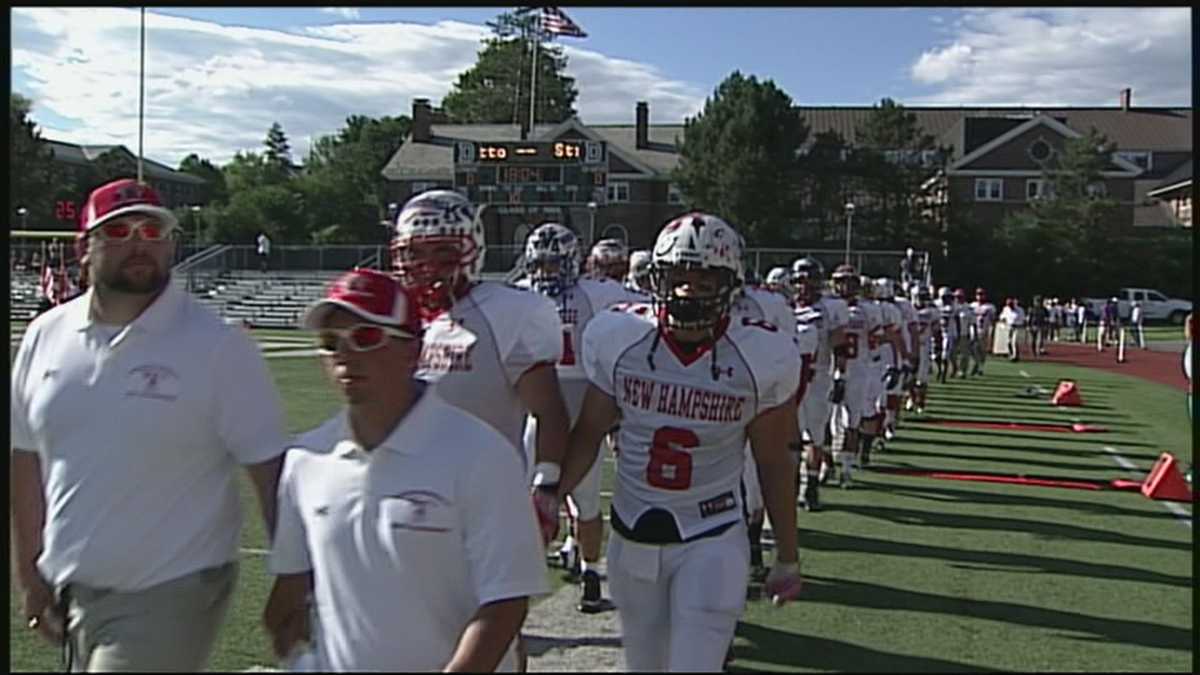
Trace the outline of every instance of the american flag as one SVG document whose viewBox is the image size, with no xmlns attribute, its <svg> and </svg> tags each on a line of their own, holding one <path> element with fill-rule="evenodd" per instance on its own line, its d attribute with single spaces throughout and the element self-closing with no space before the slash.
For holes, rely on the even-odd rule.
<svg viewBox="0 0 1200 675">
<path fill-rule="evenodd" d="M 542 30 L 553 36 L 562 36 L 584 38 L 588 35 L 562 11 L 556 7 L 541 7 L 540 21 Z"/>
</svg>

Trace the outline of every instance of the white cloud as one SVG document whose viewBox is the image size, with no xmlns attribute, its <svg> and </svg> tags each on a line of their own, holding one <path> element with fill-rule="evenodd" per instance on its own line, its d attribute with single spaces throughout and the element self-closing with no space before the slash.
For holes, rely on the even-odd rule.
<svg viewBox="0 0 1200 675">
<path fill-rule="evenodd" d="M 284 127 L 298 156 L 307 149 L 307 139 L 335 133 L 352 113 L 377 116 L 410 114 L 412 98 L 442 99 L 460 73 L 473 65 L 487 27 L 452 21 L 428 25 L 409 23 L 351 23 L 301 28 L 292 32 L 235 26 L 147 12 L 145 140 L 146 156 L 173 166 L 193 151 L 221 165 L 240 150 L 260 150 L 268 128 L 277 121 Z M 137 152 L 139 23 L 138 10 L 111 8 L 19 8 L 12 11 L 12 74 L 18 91 L 34 100 L 33 116 L 47 137 L 77 143 L 121 143 Z M 632 123 L 637 100 L 648 100 L 654 121 L 676 121 L 701 109 L 704 91 L 689 83 L 672 80 L 652 66 L 567 45 L 568 73 L 577 79 L 579 116 L 587 123 Z M 76 125 L 47 122 L 61 118 Z"/>
<path fill-rule="evenodd" d="M 1119 8 L 995 9 L 966 10 L 954 23 L 947 44 L 924 51 L 909 68 L 910 79 L 921 85 L 935 86 L 931 94 L 905 99 L 908 104 L 983 105 L 1117 105 L 1119 89 L 1133 87 L 1135 106 L 1191 106 L 1191 9 L 1181 8 Z"/>
<path fill-rule="evenodd" d="M 349 20 L 358 20 L 360 17 L 360 12 L 358 8 L 344 7 L 322 7 L 320 12 L 338 15 Z"/>
</svg>

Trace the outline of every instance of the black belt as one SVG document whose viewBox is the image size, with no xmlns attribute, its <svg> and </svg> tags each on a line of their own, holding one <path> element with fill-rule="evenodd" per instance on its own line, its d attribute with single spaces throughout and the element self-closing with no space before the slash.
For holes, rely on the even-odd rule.
<svg viewBox="0 0 1200 675">
<path fill-rule="evenodd" d="M 615 508 L 610 503 L 610 524 L 613 530 L 625 538 L 639 543 L 657 545 L 685 543 L 721 535 L 738 521 L 726 523 L 687 538 L 682 537 L 671 514 L 663 509 L 653 508 L 641 515 L 632 530 L 620 518 Z"/>
</svg>

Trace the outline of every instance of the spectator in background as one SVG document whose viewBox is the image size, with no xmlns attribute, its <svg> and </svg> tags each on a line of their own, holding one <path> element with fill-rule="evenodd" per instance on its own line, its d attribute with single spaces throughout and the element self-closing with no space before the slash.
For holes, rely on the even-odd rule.
<svg viewBox="0 0 1200 675">
<path fill-rule="evenodd" d="M 265 232 L 260 232 L 257 237 L 257 254 L 260 260 L 260 268 L 263 272 L 267 271 L 268 267 L 271 245 L 271 241 Z"/>
<path fill-rule="evenodd" d="M 1076 341 L 1082 343 L 1087 342 L 1087 327 L 1088 305 L 1087 301 L 1080 301 L 1076 306 Z"/>
<path fill-rule="evenodd" d="M 1184 332 L 1186 343 L 1185 349 L 1183 355 L 1183 369 L 1188 381 L 1189 389 L 1188 387 L 1187 408 L 1190 421 L 1193 414 L 1192 407 L 1193 389 L 1192 366 L 1192 345 L 1196 335 L 1194 323 L 1194 313 L 1189 313 L 1184 323 Z"/>
<path fill-rule="evenodd" d="M 1104 347 L 1111 345 L 1116 341 L 1120 328 L 1119 309 L 1118 298 L 1112 297 L 1104 306 L 1100 320 L 1098 335 L 1098 342 L 1097 347 L 1098 351 L 1103 351 Z"/>
<path fill-rule="evenodd" d="M 1034 295 L 1028 316 L 1029 339 L 1033 359 L 1037 360 L 1040 355 L 1046 354 L 1045 343 L 1049 327 L 1049 311 L 1041 295 Z"/>
<path fill-rule="evenodd" d="M 1019 361 L 1019 352 L 1020 336 L 1025 324 L 1026 317 L 1016 298 L 1008 298 L 1005 306 L 1000 315 L 1000 321 L 1006 324 L 1009 330 L 1008 343 L 1008 357 L 1010 361 Z"/>
<path fill-rule="evenodd" d="M 1133 331 L 1139 348 L 1146 349 L 1143 325 L 1143 309 L 1140 301 L 1134 301 L 1132 305 L 1131 316 L 1131 327 Z"/>
<path fill-rule="evenodd" d="M 1060 331 L 1063 321 L 1063 308 L 1058 298 L 1056 297 L 1048 300 L 1049 306 L 1049 330 L 1048 337 L 1050 341 L 1058 341 L 1060 338 Z"/>
<path fill-rule="evenodd" d="M 1072 298 L 1065 304 L 1063 313 L 1064 321 L 1064 328 L 1070 331 L 1071 339 L 1078 341 L 1078 334 L 1077 307 L 1075 298 Z M 1067 339 L 1065 335 L 1063 340 Z"/>
</svg>

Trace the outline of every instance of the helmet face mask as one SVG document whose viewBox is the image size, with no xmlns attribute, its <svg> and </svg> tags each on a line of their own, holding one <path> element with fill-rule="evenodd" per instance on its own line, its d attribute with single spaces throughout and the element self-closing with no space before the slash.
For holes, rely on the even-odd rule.
<svg viewBox="0 0 1200 675">
<path fill-rule="evenodd" d="M 823 269 L 819 262 L 812 258 L 806 257 L 793 262 L 791 272 L 791 282 L 794 298 L 799 303 L 803 305 L 813 305 L 821 298 L 824 274 Z"/>
<path fill-rule="evenodd" d="M 711 330 L 728 316 L 734 294 L 744 283 L 744 270 L 741 259 L 744 246 L 741 235 L 721 219 L 708 214 L 690 213 L 670 221 L 659 234 L 652 253 L 650 280 L 656 308 L 670 330 Z"/>
<path fill-rule="evenodd" d="M 875 293 L 875 297 L 880 300 L 892 303 L 895 299 L 895 287 L 891 279 L 883 277 L 874 280 Z"/>
<path fill-rule="evenodd" d="M 621 281 L 628 275 L 630 263 L 628 249 L 619 239 L 602 239 L 594 245 L 589 255 L 587 263 L 588 270 L 593 276 Z"/>
<path fill-rule="evenodd" d="M 844 299 L 851 300 L 857 298 L 861 289 L 860 279 L 853 266 L 844 264 L 837 267 L 831 277 L 832 285 L 834 290 L 837 295 Z"/>
<path fill-rule="evenodd" d="M 546 223 L 535 229 L 527 238 L 525 250 L 525 269 L 534 290 L 550 297 L 555 297 L 576 283 L 579 273 L 579 255 L 578 238 L 570 229 L 555 223 Z"/>
</svg>

